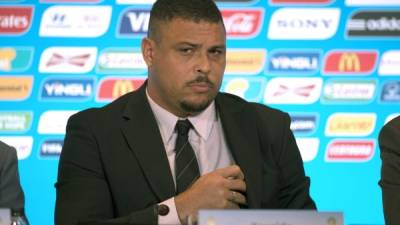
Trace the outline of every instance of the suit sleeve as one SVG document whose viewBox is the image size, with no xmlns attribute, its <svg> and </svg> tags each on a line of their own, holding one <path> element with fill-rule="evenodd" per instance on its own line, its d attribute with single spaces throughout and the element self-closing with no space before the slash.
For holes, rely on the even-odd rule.
<svg viewBox="0 0 400 225">
<path fill-rule="evenodd" d="M 288 114 L 262 106 L 257 108 L 260 122 L 258 123 L 263 154 L 264 156 L 264 167 L 270 172 L 263 172 L 275 174 L 274 185 L 276 188 L 276 196 L 272 197 L 276 199 L 274 204 L 267 207 L 270 208 L 295 209 L 316 209 L 316 206 L 309 193 L 310 185 L 310 179 L 305 174 L 302 159 L 294 136 L 290 128 L 290 118 Z M 267 183 L 273 181 L 263 181 Z"/>
<path fill-rule="evenodd" d="M 24 195 L 20 183 L 19 179 L 18 166 L 18 160 L 15 148 L 9 146 L 0 142 L 0 146 L 1 156 L 4 159 L 1 159 L 0 178 L 0 207 L 15 208 L 17 209 L 24 208 Z"/>
<path fill-rule="evenodd" d="M 379 138 L 379 142 L 381 153 L 382 164 L 381 171 L 381 179 L 379 183 L 382 189 L 383 205 L 385 217 L 386 224 L 400 224 L 400 154 L 400 116 L 395 119 L 396 121 L 390 122 L 383 127 L 380 133 Z"/>
<path fill-rule="evenodd" d="M 67 130 L 59 163 L 58 178 L 56 185 L 56 194 L 55 221 L 55 225 L 72 225 L 84 222 L 91 221 L 110 223 L 137 224 L 157 224 L 156 205 L 136 211 L 122 217 L 117 217 L 114 212 L 113 198 L 104 173 L 101 156 L 96 138 L 90 126 L 90 117 L 95 114 L 76 114 L 69 119 L 67 126 Z"/>
</svg>

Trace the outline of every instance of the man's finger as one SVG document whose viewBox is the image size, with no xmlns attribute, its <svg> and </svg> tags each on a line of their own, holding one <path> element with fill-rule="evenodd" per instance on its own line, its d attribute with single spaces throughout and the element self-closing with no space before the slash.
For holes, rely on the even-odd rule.
<svg viewBox="0 0 400 225">
<path fill-rule="evenodd" d="M 227 188 L 231 190 L 236 191 L 246 192 L 246 184 L 243 180 L 237 179 L 228 179 L 227 186 Z"/>
<path fill-rule="evenodd" d="M 226 208 L 229 209 L 239 209 L 240 208 L 238 204 L 236 202 L 232 201 L 228 200 L 230 201 L 227 201 L 227 205 Z"/>
<path fill-rule="evenodd" d="M 231 191 L 231 196 L 229 200 L 235 203 L 243 205 L 247 205 L 247 200 L 245 196 L 239 192 L 233 191 Z"/>
<path fill-rule="evenodd" d="M 226 178 L 228 178 L 230 177 L 234 179 L 239 179 L 243 180 L 244 179 L 244 175 L 239 166 L 235 165 L 232 165 L 230 166 L 216 170 L 216 172 L 220 174 L 222 176 Z"/>
</svg>

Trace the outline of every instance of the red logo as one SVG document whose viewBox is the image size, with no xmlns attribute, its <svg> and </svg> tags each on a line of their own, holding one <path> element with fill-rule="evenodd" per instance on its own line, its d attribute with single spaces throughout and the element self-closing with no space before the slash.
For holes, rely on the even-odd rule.
<svg viewBox="0 0 400 225">
<path fill-rule="evenodd" d="M 344 74 L 365 74 L 370 73 L 374 70 L 377 59 L 378 53 L 375 51 L 333 51 L 328 53 L 325 59 L 324 71 L 325 73 Z"/>
<path fill-rule="evenodd" d="M 240 10 L 228 9 L 223 9 L 222 14 L 224 22 L 228 37 L 237 38 L 244 38 L 248 37 L 255 36 L 258 32 L 262 23 L 263 17 L 263 11 L 260 9 L 244 9 Z"/>
<path fill-rule="evenodd" d="M 331 2 L 331 0 L 270 0 L 271 4 L 327 4 Z"/>
<path fill-rule="evenodd" d="M 90 57 L 90 54 L 85 54 L 68 57 L 62 55 L 57 53 L 53 53 L 46 65 L 47 66 L 52 66 L 66 63 L 67 64 L 76 65 L 74 66 L 82 67 L 84 66 Z"/>
<path fill-rule="evenodd" d="M 291 92 L 296 95 L 304 97 L 308 97 L 310 96 L 312 91 L 316 88 L 316 85 L 312 84 L 309 85 L 296 87 L 291 89 L 290 87 L 283 84 L 280 84 L 278 90 L 272 95 L 276 96 L 280 96 L 285 94 Z"/>
<path fill-rule="evenodd" d="M 326 161 L 367 161 L 371 159 L 374 153 L 375 144 L 373 140 L 334 140 L 328 145 L 325 157 Z"/>
<path fill-rule="evenodd" d="M 25 7 L 10 7 L 6 6 L 4 7 L 0 7 L 0 34 L 21 34 L 27 31 L 31 25 L 33 12 L 33 7 L 23 6 Z"/>
<path fill-rule="evenodd" d="M 111 101 L 125 94 L 138 89 L 144 82 L 146 78 L 124 78 L 120 77 L 118 78 L 106 78 L 101 81 L 99 87 L 97 94 L 97 100 L 100 101 Z"/>
</svg>

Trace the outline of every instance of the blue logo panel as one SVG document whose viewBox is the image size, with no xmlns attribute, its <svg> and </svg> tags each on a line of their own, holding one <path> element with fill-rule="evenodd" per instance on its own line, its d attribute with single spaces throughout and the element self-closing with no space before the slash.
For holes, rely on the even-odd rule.
<svg viewBox="0 0 400 225">
<path fill-rule="evenodd" d="M 94 91 L 94 78 L 86 77 L 79 78 L 50 78 L 45 80 L 42 84 L 40 94 L 40 100 L 60 100 L 81 101 L 90 99 L 93 95 Z"/>
<path fill-rule="evenodd" d="M 150 11 L 148 10 L 136 9 L 127 9 L 122 15 L 120 19 L 119 30 L 118 28 L 118 33 L 120 36 L 131 37 L 140 37 L 145 36 L 148 30 L 148 26 L 150 15 Z"/>
<path fill-rule="evenodd" d="M 383 86 L 380 98 L 381 102 L 392 103 L 400 103 L 400 81 L 388 81 L 390 82 L 386 82 Z"/>
<path fill-rule="evenodd" d="M 311 74 L 315 73 L 319 70 L 320 64 L 320 53 L 316 51 L 315 52 L 287 51 L 276 50 L 272 52 L 268 58 L 268 72 L 273 73 L 300 74 Z"/>
</svg>

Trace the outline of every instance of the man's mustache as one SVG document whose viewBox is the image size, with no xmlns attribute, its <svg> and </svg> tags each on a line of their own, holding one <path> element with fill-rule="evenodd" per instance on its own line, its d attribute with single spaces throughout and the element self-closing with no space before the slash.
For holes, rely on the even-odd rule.
<svg viewBox="0 0 400 225">
<path fill-rule="evenodd" d="M 211 81 L 210 81 L 206 75 L 199 75 L 201 76 L 197 76 L 194 80 L 187 82 L 187 85 L 192 85 L 198 83 L 206 83 L 210 85 L 211 86 L 212 86 L 215 84 Z"/>
</svg>

